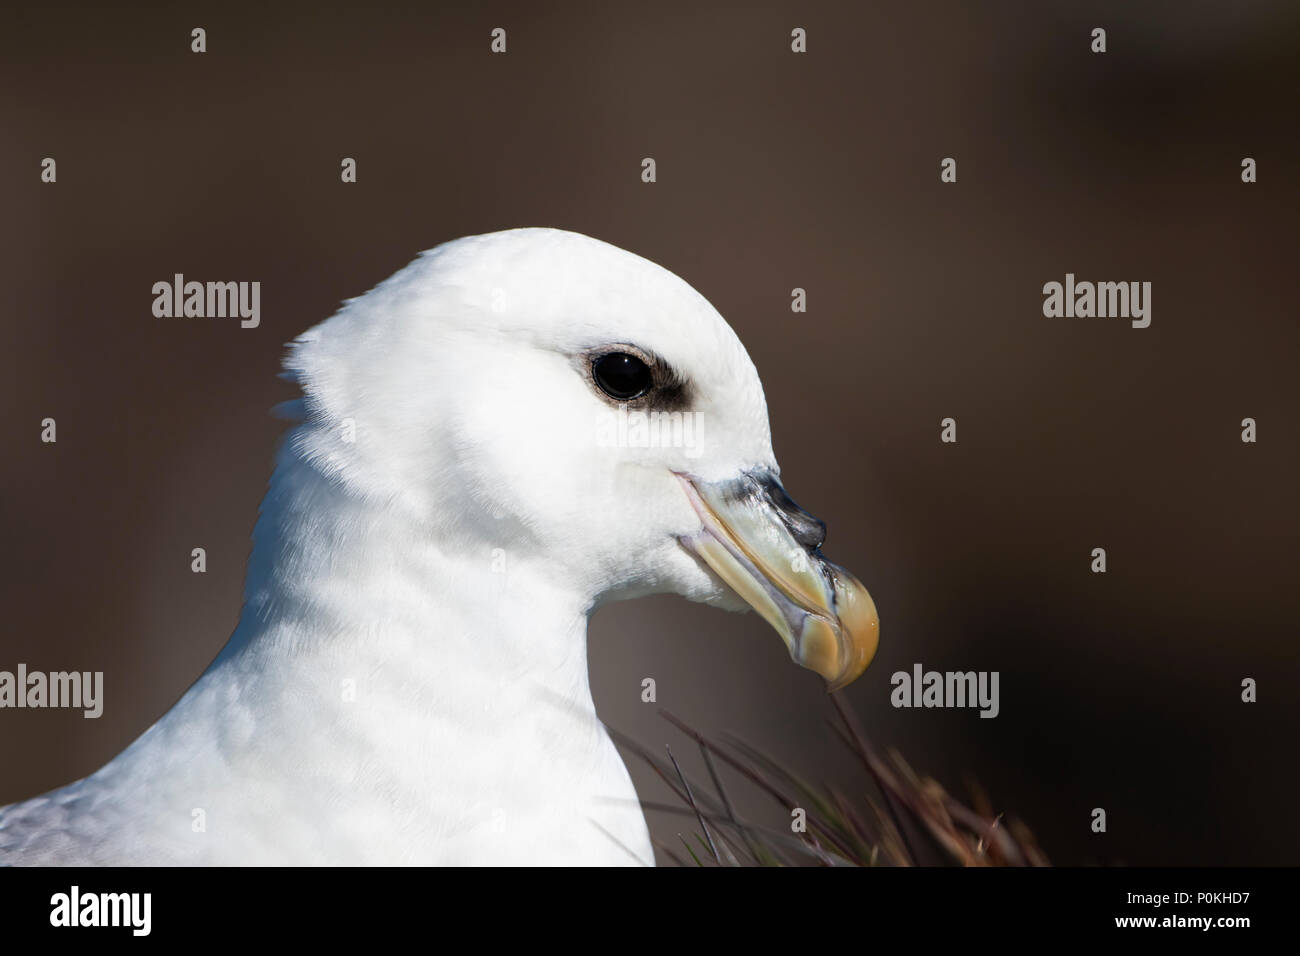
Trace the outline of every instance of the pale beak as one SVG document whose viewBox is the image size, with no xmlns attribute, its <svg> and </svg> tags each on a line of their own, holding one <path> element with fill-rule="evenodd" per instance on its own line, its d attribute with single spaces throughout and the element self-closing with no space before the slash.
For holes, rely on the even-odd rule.
<svg viewBox="0 0 1300 956">
<path fill-rule="evenodd" d="M 865 587 L 853 575 L 824 559 L 819 550 L 825 536 L 825 524 L 801 509 L 786 493 L 775 475 L 761 470 L 724 482 L 708 483 L 677 473 L 703 526 L 699 532 L 681 538 L 682 545 L 695 554 L 779 633 L 795 662 L 820 674 L 834 692 L 860 676 L 874 657 L 878 643 L 879 623 L 875 605 Z"/>
</svg>

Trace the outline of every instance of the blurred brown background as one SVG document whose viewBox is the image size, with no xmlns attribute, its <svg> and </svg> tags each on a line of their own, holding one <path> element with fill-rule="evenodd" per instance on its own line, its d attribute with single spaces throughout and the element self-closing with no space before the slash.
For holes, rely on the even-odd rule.
<svg viewBox="0 0 1300 956">
<path fill-rule="evenodd" d="M 237 618 L 250 534 L 282 425 L 267 410 L 294 393 L 275 379 L 283 344 L 432 245 L 463 235 L 528 224 L 573 228 L 647 256 L 693 283 L 734 325 L 766 382 L 776 448 L 791 494 L 831 525 L 826 553 L 864 579 L 882 612 L 882 651 L 848 696 L 872 736 L 959 792 L 968 774 L 1032 827 L 1055 863 L 1293 863 L 1297 862 L 1297 418 L 1296 241 L 1300 9 L 1286 3 L 898 4 L 426 4 L 382 12 L 323 5 L 299 14 L 217 5 L 157 12 L 70 6 L 5 11 L 0 29 L 0 280 L 5 294 L 2 507 L 4 609 L 0 668 L 105 670 L 107 709 L 98 722 L 69 711 L 0 711 L 0 805 L 93 772 L 174 703 L 222 646 Z M 590 652 L 597 703 L 606 722 L 656 748 L 670 742 L 690 766 L 691 747 L 638 698 L 642 676 L 656 677 L 660 704 L 708 732 L 734 730 L 808 775 L 860 786 L 857 767 L 823 723 L 831 711 L 817 677 L 794 666 L 764 622 L 665 597 L 609 607 L 594 617 Z M 891 708 L 889 675 L 920 661 L 928 668 L 1001 671 L 1001 714 Z M 173 275 L 262 281 L 262 322 L 153 319 L 151 283 Z M 1042 285 L 1069 272 L 1082 279 L 1152 281 L 1153 323 L 1042 317 Z M 631 760 L 642 796 L 661 800 L 665 790 Z M 655 833 L 672 842 L 683 823 L 653 813 Z M 959 444 L 940 444 L 939 419 L 957 418 Z M 192 547 L 208 548 L 209 574 L 189 572 Z M 359 183 L 338 182 L 342 157 L 358 159 Z M 508 54 L 489 54 L 489 31 L 507 28 Z M 38 442 L 43 417 L 58 419 L 58 445 Z M 1107 548 L 1109 573 L 1089 572 L 1091 548 Z M 1239 702 L 1244 676 L 1259 680 L 1259 703 Z M 958 183 L 940 184 L 939 161 L 957 158 Z M 208 53 L 189 53 L 192 27 L 208 30 Z M 1107 28 L 1109 53 L 1088 51 L 1094 26 Z M 1089 812 L 1107 808 L 1109 833 L 1091 834 Z M 58 184 L 38 181 L 44 156 L 58 160 Z M 789 312 L 794 286 L 808 289 L 808 314 Z M 808 30 L 808 54 L 789 52 L 793 27 Z M 1239 441 L 1244 416 L 1259 421 L 1258 444 Z M 1258 160 L 1259 183 L 1239 181 L 1244 156 Z M 657 159 L 658 183 L 639 181 L 644 156 Z"/>
</svg>

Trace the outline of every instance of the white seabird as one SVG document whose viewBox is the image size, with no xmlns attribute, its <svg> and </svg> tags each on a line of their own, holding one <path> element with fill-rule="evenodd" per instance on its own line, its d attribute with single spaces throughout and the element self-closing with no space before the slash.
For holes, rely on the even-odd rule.
<svg viewBox="0 0 1300 956">
<path fill-rule="evenodd" d="M 596 714 L 588 684 L 586 631 L 589 615 L 604 602 L 664 591 L 738 610 L 750 604 L 779 632 L 794 659 L 839 687 L 861 674 L 875 652 L 879 624 L 869 595 L 855 578 L 821 558 L 824 525 L 790 501 L 779 483 L 762 386 L 743 345 L 715 309 L 683 280 L 645 259 L 580 234 L 550 229 L 520 229 L 453 241 L 433 249 L 293 342 L 285 367 L 303 390 L 298 423 L 282 446 L 255 531 L 240 624 L 216 660 L 167 714 L 99 772 L 58 790 L 0 810 L 0 864 L 625 864 L 653 862 L 648 831 L 625 766 Z M 635 424 L 673 429 L 682 440 L 641 441 Z M 692 414 L 688 442 L 673 413 Z"/>
</svg>

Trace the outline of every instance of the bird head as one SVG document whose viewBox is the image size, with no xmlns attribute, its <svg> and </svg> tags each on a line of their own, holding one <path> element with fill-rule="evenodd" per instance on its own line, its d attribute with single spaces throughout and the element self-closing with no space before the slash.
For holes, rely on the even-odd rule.
<svg viewBox="0 0 1300 956">
<path fill-rule="evenodd" d="M 505 550 L 585 595 L 591 605 L 665 591 L 735 610 L 753 608 L 777 631 L 795 661 L 820 673 L 834 689 L 860 676 L 876 651 L 879 619 L 864 585 L 820 554 L 826 526 L 795 504 L 781 484 L 759 375 L 735 333 L 712 306 L 682 279 L 643 258 L 586 236 L 554 229 L 518 229 L 448 242 L 426 254 L 298 339 L 285 365 L 303 388 L 307 423 L 295 435 L 302 454 L 355 495 L 402 514 L 414 527 L 452 548 Z"/>
</svg>

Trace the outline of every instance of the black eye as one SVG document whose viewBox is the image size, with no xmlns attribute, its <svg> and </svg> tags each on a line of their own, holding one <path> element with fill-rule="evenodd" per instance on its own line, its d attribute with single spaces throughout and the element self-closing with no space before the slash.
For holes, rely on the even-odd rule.
<svg viewBox="0 0 1300 956">
<path fill-rule="evenodd" d="M 612 398 L 623 401 L 634 399 L 648 392 L 653 387 L 653 376 L 650 367 L 642 360 L 636 356 L 625 352 L 612 352 L 601 356 L 594 360 L 592 367 L 593 378 L 600 388 Z"/>
</svg>

